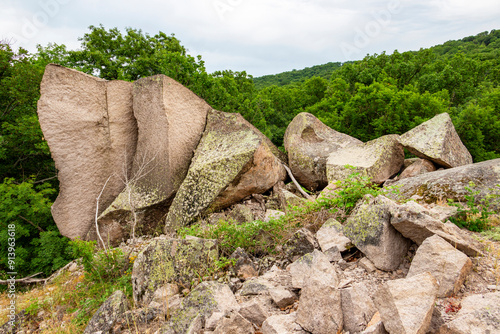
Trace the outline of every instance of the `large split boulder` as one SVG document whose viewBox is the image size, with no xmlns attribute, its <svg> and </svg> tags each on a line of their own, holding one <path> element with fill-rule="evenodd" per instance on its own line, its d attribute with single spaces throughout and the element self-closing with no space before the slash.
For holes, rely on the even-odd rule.
<svg viewBox="0 0 500 334">
<path fill-rule="evenodd" d="M 281 153 L 266 137 L 239 114 L 233 113 L 226 113 L 213 110 L 208 115 L 206 129 L 197 148 L 187 175 L 178 192 L 170 208 L 166 221 L 166 230 L 172 230 L 190 223 L 201 214 L 225 208 L 252 194 L 265 192 L 272 187 L 279 181 L 285 179 L 286 172 L 280 159 Z"/>
<path fill-rule="evenodd" d="M 430 160 L 441 166 L 448 168 L 460 166 L 473 163 L 472 156 L 461 141 L 454 127 L 450 117 L 447 113 L 442 113 L 423 123 L 402 135 L 400 139 L 402 145 L 412 153 L 424 159 Z"/>
<path fill-rule="evenodd" d="M 397 207 L 396 203 L 381 195 L 374 198 L 370 198 L 360 201 L 347 221 L 343 228 L 344 233 L 360 251 L 364 253 L 369 260 L 371 260 L 378 269 L 389 271 L 397 269 L 402 262 L 404 257 L 407 253 L 411 242 L 407 239 L 391 225 L 391 219 L 393 210 Z"/>
<path fill-rule="evenodd" d="M 455 248 L 439 236 L 435 235 L 426 239 L 418 249 L 416 254 L 413 259 L 407 277 L 415 276 L 425 272 L 431 273 L 437 280 L 439 284 L 438 297 L 447 297 L 458 293 L 467 276 L 472 269 L 472 261 L 463 253 Z"/>
<path fill-rule="evenodd" d="M 399 135 L 387 135 L 363 144 L 360 144 L 335 151 L 329 155 L 326 165 L 326 171 L 329 184 L 330 183 L 345 179 L 351 174 L 355 172 L 359 172 L 364 176 L 370 177 L 373 183 L 381 184 L 394 175 L 399 172 L 404 162 L 404 152 L 403 148 L 399 142 Z"/>
<path fill-rule="evenodd" d="M 60 186 L 59 194 L 52 207 L 52 214 L 61 234 L 70 238 L 85 237 L 94 222 L 97 208 L 96 200 L 99 196 L 99 213 L 109 206 L 124 187 L 120 172 L 130 173 L 136 148 L 137 134 L 137 124 L 133 114 L 132 83 L 121 81 L 108 81 L 50 63 L 46 68 L 41 85 L 41 96 L 38 102 L 38 114 L 41 127 L 48 144 L 57 169 Z"/>
<path fill-rule="evenodd" d="M 134 263 L 132 274 L 133 293 L 134 301 L 139 304 L 148 304 L 153 299 L 155 291 L 166 284 L 172 283 L 184 286 L 189 286 L 193 280 L 209 273 L 209 270 L 215 267 L 215 263 L 218 259 L 218 248 L 215 240 L 197 239 L 162 239 L 158 238 L 153 241 L 139 253 Z"/>
<path fill-rule="evenodd" d="M 158 75 L 140 79 L 134 83 L 133 94 L 133 106 L 134 114 L 137 120 L 138 130 L 137 150 L 134 158 L 131 172 L 122 176 L 127 186 L 99 218 L 99 223 L 102 231 L 113 230 L 115 235 L 121 230 L 121 239 L 125 238 L 129 235 L 132 228 L 142 228 L 144 233 L 150 233 L 157 228 L 159 222 L 163 222 L 174 196 L 185 178 L 195 150 L 202 136 L 206 123 L 207 113 L 211 108 L 206 102 L 191 91 L 176 81 L 164 75 Z M 112 235 L 111 241 L 118 240 L 117 236 Z"/>
<path fill-rule="evenodd" d="M 302 112 L 296 116 L 288 126 L 285 133 L 284 140 L 284 146 L 288 154 L 288 158 L 291 171 L 299 183 L 306 188 L 313 191 L 319 188 L 324 188 L 328 183 L 326 175 L 326 162 L 330 154 L 337 150 L 362 143 L 360 140 L 331 129 L 310 113 Z"/>
<path fill-rule="evenodd" d="M 482 162 L 439 171 L 432 172 L 401 180 L 390 185 L 398 188 L 398 194 L 388 195 L 404 199 L 408 199 L 415 196 L 428 203 L 433 203 L 447 199 L 463 202 L 467 202 L 465 196 L 469 194 L 465 187 L 469 186 L 470 182 L 474 183 L 473 190 L 480 192 L 474 197 L 477 205 L 488 195 L 500 193 L 500 188 L 496 186 L 500 183 L 500 159 L 495 159 Z M 500 210 L 500 203 L 492 202 L 492 210 Z"/>
</svg>

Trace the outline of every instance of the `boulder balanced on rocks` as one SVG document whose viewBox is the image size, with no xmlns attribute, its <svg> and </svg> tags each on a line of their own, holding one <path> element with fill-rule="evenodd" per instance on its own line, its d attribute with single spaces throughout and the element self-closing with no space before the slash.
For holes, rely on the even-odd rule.
<svg viewBox="0 0 500 334">
<path fill-rule="evenodd" d="M 137 140 L 137 124 L 133 114 L 132 83 L 121 81 L 108 81 L 50 63 L 46 68 L 41 85 L 41 95 L 38 105 L 38 114 L 41 127 L 50 148 L 58 173 L 60 184 L 60 192 L 52 208 L 52 214 L 61 234 L 70 238 L 83 237 L 87 234 L 94 221 L 97 207 L 96 200 L 99 196 L 99 212 L 106 209 L 125 186 L 116 171 L 124 171 L 130 173 Z"/>
<path fill-rule="evenodd" d="M 403 148 L 399 142 L 399 135 L 387 135 L 363 144 L 360 144 L 335 151 L 329 155 L 326 167 L 328 182 L 330 183 L 345 179 L 352 173 L 357 172 L 372 178 L 372 182 L 381 184 L 399 171 L 403 165 L 404 159 L 404 152 Z M 346 167 L 347 165 L 355 168 Z"/>
<path fill-rule="evenodd" d="M 264 192 L 286 177 L 286 172 L 279 157 L 278 149 L 260 132 L 239 114 L 232 114 L 212 110 L 208 115 L 206 129 L 196 151 L 187 175 L 178 192 L 169 211 L 166 222 L 166 230 L 172 230 L 190 223 L 200 214 L 225 208 L 252 194 Z"/>
<path fill-rule="evenodd" d="M 288 126 L 284 138 L 284 145 L 288 155 L 289 164 L 293 174 L 300 184 L 310 190 L 313 191 L 319 188 L 324 188 L 328 183 L 326 175 L 326 161 L 331 153 L 337 150 L 362 143 L 360 140 L 331 129 L 310 113 L 302 112 L 296 116 Z"/>
<path fill-rule="evenodd" d="M 412 153 L 424 159 L 431 160 L 437 164 L 447 168 L 456 167 L 472 163 L 472 159 L 471 155 L 461 141 L 454 127 L 450 117 L 447 113 L 442 113 L 414 128 L 401 136 L 401 144 Z"/>
</svg>

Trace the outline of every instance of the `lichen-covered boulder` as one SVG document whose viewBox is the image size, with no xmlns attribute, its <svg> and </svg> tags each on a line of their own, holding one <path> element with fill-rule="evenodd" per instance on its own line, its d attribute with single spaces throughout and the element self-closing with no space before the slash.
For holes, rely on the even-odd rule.
<svg viewBox="0 0 500 334">
<path fill-rule="evenodd" d="M 96 200 L 100 193 L 99 206 L 99 214 L 108 207 L 124 187 L 119 172 L 129 173 L 132 167 L 133 157 L 136 151 L 137 125 L 133 112 L 132 83 L 121 81 L 108 81 L 57 65 L 49 64 L 45 70 L 40 89 L 41 96 L 38 102 L 38 117 L 44 136 L 48 144 L 57 169 L 60 188 L 58 196 L 52 207 L 52 214 L 61 234 L 70 238 L 85 237 L 94 222 L 97 206 Z"/>
<path fill-rule="evenodd" d="M 324 188 L 328 183 L 326 175 L 326 161 L 329 155 L 336 150 L 363 143 L 360 140 L 331 129 L 310 113 L 302 112 L 296 116 L 288 126 L 285 133 L 284 140 L 284 146 L 287 152 L 291 171 L 299 183 L 306 188 L 313 191 L 319 188 Z"/>
<path fill-rule="evenodd" d="M 455 248 L 439 236 L 435 235 L 426 239 L 418 249 L 416 254 L 413 259 L 407 277 L 411 277 L 426 272 L 431 273 L 437 280 L 439 284 L 438 297 L 446 297 L 457 294 L 472 268 L 472 261 L 463 253 Z"/>
<path fill-rule="evenodd" d="M 208 319 L 215 313 L 219 313 L 223 316 L 233 311 L 239 311 L 239 306 L 234 295 L 226 284 L 217 283 L 212 281 L 204 281 L 191 291 L 191 292 L 183 301 L 180 308 L 172 313 L 169 324 L 171 330 L 176 334 L 189 333 L 188 329 L 194 325 L 197 320 L 203 324 Z"/>
<path fill-rule="evenodd" d="M 110 333 L 115 323 L 128 309 L 128 303 L 126 297 L 122 291 L 118 290 L 113 293 L 100 307 L 93 316 L 89 322 L 83 333 L 86 334 L 92 334 L 97 333 L 106 334 Z"/>
<path fill-rule="evenodd" d="M 133 295 L 135 302 L 139 304 L 148 304 L 153 297 L 156 290 L 161 286 L 168 283 L 174 283 L 186 286 L 189 286 L 193 280 L 208 274 L 209 270 L 215 266 L 215 263 L 218 259 L 218 248 L 215 240 L 197 239 L 161 239 L 159 238 L 152 241 L 137 257 L 134 263 L 132 275 Z"/>
<path fill-rule="evenodd" d="M 327 220 L 317 232 L 316 234 L 316 238 L 322 251 L 325 252 L 334 247 L 337 247 L 338 251 L 342 252 L 348 250 L 352 245 L 351 240 L 344 235 L 342 231 L 342 225 L 337 221 L 333 217 L 332 219 Z"/>
<path fill-rule="evenodd" d="M 351 174 L 355 172 L 359 172 L 364 176 L 370 177 L 373 183 L 381 184 L 392 176 L 399 172 L 404 162 L 404 152 L 403 148 L 399 142 L 399 135 L 386 135 L 374 140 L 364 143 L 338 150 L 330 154 L 327 161 L 326 167 L 328 182 L 331 183 L 345 179 Z M 347 165 L 352 167 L 346 167 Z"/>
<path fill-rule="evenodd" d="M 286 172 L 279 157 L 279 150 L 260 132 L 240 115 L 235 113 L 226 113 L 213 110 L 208 114 L 206 129 L 197 148 L 187 175 L 174 200 L 167 216 L 165 229 L 169 231 L 191 223 L 197 216 L 224 208 L 240 201 L 251 194 L 262 193 L 273 187 L 279 181 L 285 178 Z"/>
<path fill-rule="evenodd" d="M 438 235 L 459 250 L 470 256 L 477 256 L 481 254 L 480 245 L 476 241 L 466 234 L 458 227 L 454 224 L 450 222 L 443 223 L 427 214 L 427 210 L 417 203 L 411 201 L 391 209 L 392 215 L 390 222 L 394 228 L 407 238 L 420 245 L 429 237 L 434 235 Z"/>
<path fill-rule="evenodd" d="M 313 252 L 305 255 L 294 262 L 287 267 L 287 271 L 291 273 L 292 287 L 296 289 L 302 289 L 307 278 L 314 274 L 317 280 L 322 279 L 325 283 L 336 287 L 339 283 L 339 279 L 335 270 L 335 268 L 330 262 L 327 256 L 318 250 L 314 250 Z"/>
<path fill-rule="evenodd" d="M 426 333 L 430 325 L 435 303 L 437 298 L 438 284 L 435 278 L 430 273 L 424 273 L 410 278 L 389 281 L 383 284 L 376 293 L 373 300 L 381 316 L 385 328 L 389 333 L 414 334 Z"/>
<path fill-rule="evenodd" d="M 478 204 L 489 195 L 496 194 L 500 194 L 500 187 L 496 186 L 500 183 L 500 159 L 495 159 L 482 162 L 434 172 L 420 175 L 395 182 L 390 185 L 398 188 L 397 194 L 387 195 L 390 197 L 396 197 L 400 199 L 407 199 L 416 196 L 426 203 L 435 203 L 444 199 L 449 199 L 462 202 L 467 202 L 465 196 L 469 194 L 465 187 L 469 187 L 471 182 L 474 183 L 473 190 L 480 192 L 475 197 L 476 204 Z M 500 210 L 500 202 L 492 202 L 491 210 Z"/>
<path fill-rule="evenodd" d="M 462 142 L 457 134 L 450 117 L 447 113 L 442 113 L 423 123 L 402 135 L 400 139 L 402 145 L 412 153 L 421 158 L 430 160 L 441 166 L 448 168 L 456 167 L 472 163 L 472 156 Z"/>
<path fill-rule="evenodd" d="M 409 248 L 411 242 L 407 239 L 391 225 L 392 212 L 398 204 L 380 195 L 367 201 L 360 201 L 347 221 L 343 228 L 344 235 L 349 238 L 358 249 L 365 254 L 368 259 L 379 269 L 388 271 L 397 269 L 401 263 Z"/>
</svg>

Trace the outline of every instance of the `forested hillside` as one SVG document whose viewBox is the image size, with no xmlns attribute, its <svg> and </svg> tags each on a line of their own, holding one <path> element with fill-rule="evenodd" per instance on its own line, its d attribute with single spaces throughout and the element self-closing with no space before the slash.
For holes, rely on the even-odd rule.
<svg viewBox="0 0 500 334">
<path fill-rule="evenodd" d="M 2 254 L 7 254 L 7 225 L 16 224 L 17 269 L 20 275 L 42 271 L 47 275 L 63 265 L 72 257 L 67 239 L 60 236 L 50 214 L 50 207 L 58 190 L 57 173 L 39 126 L 36 112 L 40 84 L 45 66 L 49 63 L 56 63 L 110 80 L 117 79 L 132 81 L 139 78 L 162 73 L 175 79 L 192 90 L 216 109 L 228 112 L 239 112 L 272 140 L 278 146 L 283 146 L 283 137 L 287 126 L 297 113 L 305 111 L 313 114 L 330 127 L 365 141 L 387 134 L 401 134 L 439 113 L 448 112 L 452 118 L 458 133 L 476 162 L 500 157 L 500 29 L 414 52 L 371 55 L 359 61 L 345 64 L 331 63 L 306 69 L 253 79 L 245 72 L 224 71 L 207 74 L 201 55 L 195 58 L 187 54 L 186 49 L 175 36 L 162 33 L 152 36 L 135 29 L 129 29 L 123 34 L 117 29 L 93 27 L 81 39 L 82 45 L 78 51 L 69 50 L 63 45 L 41 46 L 33 55 L 24 50 L 13 50 L 8 43 L 0 43 L 0 196 L 0 242 Z M 0 277 L 7 271 L 7 258 L 0 257 Z"/>
<path fill-rule="evenodd" d="M 294 70 L 281 73 L 273 75 L 267 75 L 259 77 L 253 79 L 255 86 L 258 89 L 274 85 L 281 86 L 297 82 L 302 82 L 309 78 L 314 77 L 322 77 L 328 79 L 331 77 L 332 72 L 336 70 L 342 66 L 342 63 L 338 62 L 330 62 L 326 64 L 309 67 L 299 70 Z"/>
</svg>

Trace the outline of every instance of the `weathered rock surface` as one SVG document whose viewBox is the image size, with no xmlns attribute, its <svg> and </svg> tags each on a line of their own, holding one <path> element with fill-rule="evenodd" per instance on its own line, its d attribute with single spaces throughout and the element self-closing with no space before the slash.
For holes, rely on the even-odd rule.
<svg viewBox="0 0 500 334">
<path fill-rule="evenodd" d="M 138 256 L 134 263 L 132 275 L 133 293 L 134 301 L 139 304 L 148 304 L 153 296 L 157 288 L 167 283 L 173 283 L 189 285 L 193 279 L 208 273 L 208 269 L 213 266 L 218 259 L 218 252 L 217 245 L 215 240 L 196 239 L 154 239 Z"/>
<path fill-rule="evenodd" d="M 343 325 L 343 317 L 341 303 L 341 296 L 340 292 L 334 284 L 334 279 L 329 282 L 324 280 L 323 275 L 318 276 L 313 272 L 304 281 L 304 283 L 299 301 L 299 306 L 297 310 L 297 317 L 296 322 L 305 330 L 312 333 L 322 334 L 337 333 L 342 331 Z"/>
<path fill-rule="evenodd" d="M 380 195 L 375 198 L 370 199 L 369 202 L 360 201 L 347 221 L 343 228 L 344 233 L 353 243 L 379 269 L 388 271 L 397 269 L 401 263 L 408 250 L 411 242 L 400 234 L 391 224 L 392 211 L 397 207 L 397 204 L 383 196 Z"/>
<path fill-rule="evenodd" d="M 399 175 L 398 180 L 416 176 L 427 173 L 431 172 L 436 171 L 436 167 L 434 165 L 431 161 L 424 159 L 419 159 L 416 161 L 406 168 L 405 167 L 404 171 Z"/>
<path fill-rule="evenodd" d="M 434 203 L 446 199 L 450 199 L 455 201 L 466 202 L 465 196 L 469 194 L 464 187 L 469 187 L 469 182 L 472 182 L 477 186 L 473 189 L 481 192 L 475 196 L 476 205 L 489 194 L 496 193 L 500 193 L 500 189 L 495 185 L 500 184 L 500 159 L 495 159 L 482 162 L 420 175 L 415 177 L 404 179 L 393 183 L 392 186 L 397 186 L 399 191 L 398 195 L 390 195 L 404 199 L 408 199 L 416 195 L 424 201 L 428 203 Z M 500 210 L 500 204 L 492 203 L 492 210 Z"/>
<path fill-rule="evenodd" d="M 213 313 L 218 312 L 222 314 L 229 314 L 230 311 L 239 311 L 239 306 L 233 294 L 227 285 L 214 282 L 202 282 L 183 300 L 181 308 L 172 314 L 169 325 L 173 329 L 175 333 L 186 333 L 188 329 L 197 319 L 197 317 L 201 317 L 201 323 L 204 323 L 203 319 L 208 319 Z"/>
<path fill-rule="evenodd" d="M 121 290 L 116 291 L 103 303 L 92 317 L 84 331 L 84 334 L 88 334 L 101 333 L 103 334 L 110 333 L 115 323 L 128 309 L 128 303 L 126 297 Z"/>
<path fill-rule="evenodd" d="M 258 326 L 262 326 L 263 322 L 269 317 L 269 315 L 265 308 L 261 304 L 254 300 L 253 301 L 249 301 L 240 305 L 240 309 L 239 313 L 245 318 L 252 323 Z"/>
<path fill-rule="evenodd" d="M 427 272 L 431 273 L 436 279 L 439 285 L 438 297 L 446 297 L 458 293 L 467 276 L 472 269 L 472 261 L 463 253 L 456 249 L 439 236 L 435 235 L 428 238 L 422 243 L 412 261 L 411 266 L 407 275 L 408 278 L 414 276 Z"/>
<path fill-rule="evenodd" d="M 52 207 L 52 214 L 61 234 L 70 238 L 85 237 L 95 219 L 96 209 L 96 199 L 102 191 L 99 203 L 99 213 L 106 209 L 125 186 L 117 173 L 124 170 L 128 173 L 132 167 L 133 156 L 136 150 L 137 126 L 132 107 L 132 83 L 120 81 L 108 81 L 50 63 L 46 68 L 41 85 L 41 96 L 38 102 L 38 114 L 41 127 L 48 144 L 57 169 L 60 186 L 59 195 Z"/>
<path fill-rule="evenodd" d="M 228 213 L 228 218 L 236 222 L 241 223 L 250 222 L 254 221 L 254 215 L 252 211 L 248 206 L 241 204 L 236 204 L 232 210 Z"/>
<path fill-rule="evenodd" d="M 351 333 L 357 333 L 363 331 L 371 320 L 377 311 L 377 310 L 370 296 L 368 288 L 362 283 L 359 284 L 355 284 L 353 287 L 341 290 L 341 302 L 343 317 L 343 325 L 344 331 L 348 331 Z"/>
<path fill-rule="evenodd" d="M 296 295 L 290 291 L 282 287 L 279 287 L 275 288 L 269 289 L 270 295 L 273 301 L 278 307 L 282 309 L 287 307 L 288 306 L 293 304 L 298 299 Z"/>
<path fill-rule="evenodd" d="M 461 304 L 462 306 L 455 319 L 441 327 L 439 333 L 442 334 L 487 334 L 500 333 L 500 292 L 490 293 L 470 296 L 463 299 Z"/>
<path fill-rule="evenodd" d="M 361 141 L 345 134 L 335 131 L 324 124 L 312 114 L 303 112 L 296 116 L 288 126 L 284 138 L 284 145 L 288 155 L 289 164 L 293 174 L 299 183 L 306 188 L 313 191 L 319 188 L 324 188 L 328 183 L 326 175 L 326 161 L 331 153 L 337 150 L 362 143 Z"/>
<path fill-rule="evenodd" d="M 340 252 L 342 252 L 353 246 L 352 245 L 351 240 L 344 235 L 342 231 L 342 226 L 339 222 L 332 218 L 327 220 L 317 232 L 316 234 L 316 238 L 323 252 L 327 251 L 331 248 L 336 246 Z"/>
<path fill-rule="evenodd" d="M 166 221 L 166 230 L 173 230 L 192 222 L 194 218 L 203 213 L 218 210 L 229 206 L 252 194 L 264 192 L 286 176 L 286 172 L 279 157 L 278 149 L 261 133 L 240 115 L 220 112 L 213 110 L 208 114 L 206 129 L 197 148 L 187 175 L 178 192 L 170 208 Z"/>
<path fill-rule="evenodd" d="M 266 319 L 262 326 L 262 334 L 306 334 L 307 332 L 302 329 L 300 325 L 296 323 L 296 313 L 291 313 L 287 315 L 274 315 Z"/>
<path fill-rule="evenodd" d="M 259 295 L 267 292 L 271 289 L 275 287 L 275 285 L 264 278 L 262 277 L 256 277 L 258 278 L 253 278 L 249 279 L 244 282 L 240 291 L 240 295 L 243 296 Z"/>
<path fill-rule="evenodd" d="M 263 220 L 263 221 L 268 222 L 272 220 L 276 220 L 285 215 L 286 214 L 282 211 L 276 210 L 266 210 L 265 216 Z"/>
<path fill-rule="evenodd" d="M 358 172 L 371 178 L 374 183 L 381 184 L 392 176 L 399 172 L 404 162 L 404 152 L 403 148 L 399 142 L 399 135 L 387 135 L 371 141 L 335 151 L 329 155 L 326 166 L 328 182 L 329 183 L 345 179 L 354 172 Z M 352 166 L 355 168 L 346 168 L 346 165 Z"/>
<path fill-rule="evenodd" d="M 391 224 L 404 236 L 410 239 L 419 245 L 421 245 L 425 239 L 434 235 L 439 236 L 461 251 L 470 256 L 476 256 L 481 254 L 480 247 L 478 243 L 464 233 L 454 224 L 450 222 L 444 223 L 426 214 L 427 210 L 417 203 L 411 201 L 392 209 L 392 213 Z"/>
<path fill-rule="evenodd" d="M 224 317 L 221 324 L 215 329 L 214 334 L 226 334 L 230 333 L 235 334 L 251 334 L 256 333 L 251 323 L 243 317 L 237 312 L 233 312 L 235 313 L 231 313 L 229 317 Z"/>
<path fill-rule="evenodd" d="M 412 153 L 424 159 L 427 159 L 447 168 L 456 167 L 473 163 L 472 158 L 466 147 L 462 143 L 454 127 L 450 117 L 447 113 L 442 113 L 423 123 L 402 135 L 400 139 L 402 145 Z"/>
<path fill-rule="evenodd" d="M 365 329 L 360 333 L 363 334 L 387 334 L 388 332 L 386 331 L 380 316 L 380 312 L 376 312 L 375 314 Z"/>
<path fill-rule="evenodd" d="M 374 302 L 381 316 L 385 329 L 390 333 L 410 334 L 425 333 L 430 324 L 438 289 L 438 285 L 436 280 L 430 273 L 424 273 L 410 278 L 393 280 L 385 283 L 378 290 L 374 297 Z"/>
<path fill-rule="evenodd" d="M 284 252 L 287 258 L 294 260 L 306 254 L 313 252 L 317 246 L 317 242 L 312 232 L 305 228 L 302 228 L 294 233 L 285 243 L 283 247 Z"/>
<path fill-rule="evenodd" d="M 318 279 L 319 276 L 323 277 L 324 281 L 330 285 L 337 286 L 339 282 L 339 280 L 334 267 L 329 261 L 326 255 L 316 249 L 313 252 L 305 255 L 287 267 L 287 271 L 289 271 L 292 277 L 292 284 L 293 288 L 299 289 L 303 287 L 306 279 L 314 273 Z"/>
<path fill-rule="evenodd" d="M 255 265 L 247 253 L 241 248 L 237 248 L 230 257 L 230 259 L 233 259 L 237 262 L 233 265 L 231 269 L 236 276 L 245 280 L 249 278 L 258 276 L 258 271 Z"/>
</svg>

